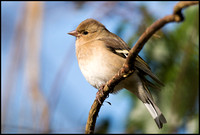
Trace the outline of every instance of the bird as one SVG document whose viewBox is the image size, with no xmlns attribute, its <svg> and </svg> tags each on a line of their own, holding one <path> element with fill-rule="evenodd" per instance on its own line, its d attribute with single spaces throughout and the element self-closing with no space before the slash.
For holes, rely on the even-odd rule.
<svg viewBox="0 0 200 135">
<path fill-rule="evenodd" d="M 68 33 L 68 34 L 76 37 L 75 46 L 76 51 L 76 55 L 78 62 L 79 67 L 82 73 L 85 78 L 91 85 L 97 89 L 99 89 L 116 74 L 122 67 L 126 59 L 131 48 L 118 36 L 107 29 L 103 24 L 96 20 L 92 18 L 88 18 L 80 23 L 75 30 Z M 163 128 L 163 124 L 167 123 L 166 119 L 158 107 L 155 103 L 149 89 L 151 87 L 156 89 L 160 89 L 160 87 L 165 85 L 160 81 L 156 75 L 152 73 L 151 69 L 145 61 L 138 55 L 137 56 L 134 63 L 135 68 L 135 72 L 130 76 L 124 80 L 122 80 L 119 84 L 115 86 L 114 90 L 111 92 L 114 94 L 120 90 L 124 88 L 134 94 L 142 101 L 153 118 L 159 129 Z M 146 80 L 146 76 L 148 76 L 154 80 L 158 85 L 156 85 L 147 79 Z"/>
</svg>

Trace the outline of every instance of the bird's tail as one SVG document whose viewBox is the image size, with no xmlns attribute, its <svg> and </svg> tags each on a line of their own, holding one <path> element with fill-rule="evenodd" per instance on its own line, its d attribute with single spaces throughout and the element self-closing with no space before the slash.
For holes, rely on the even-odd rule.
<svg viewBox="0 0 200 135">
<path fill-rule="evenodd" d="M 159 129 L 161 129 L 162 128 L 164 123 L 168 123 L 167 122 L 164 116 L 160 110 L 153 102 L 151 99 L 149 99 L 145 102 L 144 103 L 144 104 L 148 110 L 155 121 Z"/>
<path fill-rule="evenodd" d="M 147 86 L 148 85 L 150 84 L 146 82 L 148 81 L 148 80 L 144 78 L 141 76 L 140 76 L 142 83 L 144 92 L 143 94 L 145 95 L 143 95 L 145 98 L 145 100 L 142 100 L 144 104 L 148 110 L 155 121 L 159 129 L 161 129 L 162 128 L 164 123 L 168 123 L 167 122 L 164 116 L 160 110 L 156 105 L 153 100 L 153 98 Z"/>
<path fill-rule="evenodd" d="M 133 92 L 144 104 L 148 110 L 155 121 L 159 129 L 162 128 L 164 123 L 168 123 L 167 122 L 164 116 L 160 110 L 155 104 L 153 100 L 153 98 L 147 86 L 150 83 L 146 83 L 146 82 L 145 78 L 136 72 L 136 75 L 133 75 L 129 78 L 127 78 L 126 85 L 125 83 L 124 87 L 131 92 Z M 136 85 L 133 85 L 134 84 Z"/>
</svg>

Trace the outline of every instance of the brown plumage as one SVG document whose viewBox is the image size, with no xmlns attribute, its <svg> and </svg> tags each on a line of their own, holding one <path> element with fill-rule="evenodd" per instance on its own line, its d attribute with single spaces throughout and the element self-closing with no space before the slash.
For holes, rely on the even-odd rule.
<svg viewBox="0 0 200 135">
<path fill-rule="evenodd" d="M 80 69 L 87 81 L 93 86 L 98 89 L 115 75 L 123 65 L 128 54 L 130 49 L 127 45 L 121 38 L 114 34 L 108 31 L 104 25 L 97 21 L 93 19 L 87 19 L 79 24 L 75 31 L 68 33 L 76 37 L 76 53 Z M 136 71 L 132 75 L 126 79 L 120 82 L 114 89 L 113 94 L 122 89 L 125 88 L 135 94 L 144 104 L 157 124 L 158 128 L 162 128 L 163 124 L 167 122 L 164 116 L 154 102 L 150 92 L 148 89 L 149 86 L 159 90 L 159 87 L 146 79 L 145 76 L 149 76 L 160 85 L 163 85 L 156 75 L 153 74 L 150 68 L 146 62 L 139 56 L 137 56 L 135 62 Z"/>
</svg>

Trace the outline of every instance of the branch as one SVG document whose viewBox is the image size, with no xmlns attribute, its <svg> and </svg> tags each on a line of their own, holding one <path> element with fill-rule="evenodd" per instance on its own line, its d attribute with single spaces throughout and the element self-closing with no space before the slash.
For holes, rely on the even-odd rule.
<svg viewBox="0 0 200 135">
<path fill-rule="evenodd" d="M 171 15 L 166 16 L 160 19 L 155 22 L 149 27 L 146 30 L 141 36 L 137 42 L 134 46 L 129 52 L 129 54 L 123 66 L 114 77 L 105 84 L 103 88 L 103 94 L 99 94 L 99 100 L 103 103 L 104 101 L 108 96 L 111 91 L 112 93 L 112 91 L 117 84 L 134 73 L 134 62 L 136 57 L 141 50 L 145 44 L 153 35 L 157 31 L 161 28 L 166 24 L 172 22 L 180 22 L 184 20 L 184 18 L 181 12 L 183 8 L 185 8 L 189 6 L 194 5 L 200 3 L 197 1 L 190 1 L 186 2 L 180 2 L 175 5 L 173 12 L 173 14 Z M 97 116 L 102 104 L 100 104 L 97 99 L 95 99 L 93 104 L 91 107 L 88 118 L 85 131 L 86 134 L 90 134 L 94 133 L 95 125 Z"/>
</svg>

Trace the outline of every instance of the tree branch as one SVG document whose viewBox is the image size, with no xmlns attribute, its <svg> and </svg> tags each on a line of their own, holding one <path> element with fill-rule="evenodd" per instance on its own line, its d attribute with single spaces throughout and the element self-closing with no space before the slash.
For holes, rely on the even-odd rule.
<svg viewBox="0 0 200 135">
<path fill-rule="evenodd" d="M 197 1 L 188 1 L 184 2 L 180 2 L 175 5 L 173 12 L 173 14 L 171 15 L 166 16 L 160 19 L 155 22 L 149 27 L 146 30 L 141 36 L 137 42 L 134 46 L 129 52 L 129 54 L 123 66 L 115 76 L 105 84 L 103 90 L 103 94 L 99 94 L 99 100 L 103 103 L 106 98 L 107 98 L 109 94 L 119 82 L 130 76 L 130 75 L 134 73 L 134 62 L 136 57 L 141 50 L 145 44 L 153 35 L 157 31 L 161 28 L 166 24 L 172 22 L 180 22 L 184 20 L 184 18 L 181 12 L 183 8 L 185 8 L 189 6 L 194 5 L 200 3 Z M 91 107 L 88 118 L 85 131 L 86 134 L 90 134 L 94 133 L 95 125 L 97 116 L 102 104 L 100 104 L 97 99 L 95 99 L 93 104 Z"/>
</svg>

